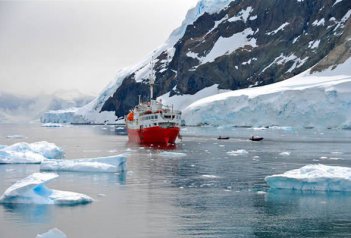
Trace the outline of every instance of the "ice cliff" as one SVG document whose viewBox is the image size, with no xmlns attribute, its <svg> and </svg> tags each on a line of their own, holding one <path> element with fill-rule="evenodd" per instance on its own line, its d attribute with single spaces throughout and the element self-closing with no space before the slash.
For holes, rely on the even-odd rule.
<svg viewBox="0 0 351 238">
<path fill-rule="evenodd" d="M 343 64 L 339 65 L 334 69 L 330 69 L 320 72 L 311 74 L 310 70 L 291 78 L 281 82 L 264 86 L 238 90 L 219 94 L 201 99 L 187 106 L 183 111 L 183 117 L 187 125 L 201 125 L 205 124 L 214 125 L 255 126 L 269 126 L 273 125 L 303 127 L 346 128 L 351 128 L 351 58 Z"/>
</svg>

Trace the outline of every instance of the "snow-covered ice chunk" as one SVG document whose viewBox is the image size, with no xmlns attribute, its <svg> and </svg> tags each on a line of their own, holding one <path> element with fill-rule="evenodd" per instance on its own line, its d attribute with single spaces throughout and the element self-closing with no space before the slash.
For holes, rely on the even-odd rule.
<svg viewBox="0 0 351 238">
<path fill-rule="evenodd" d="M 208 175 L 206 174 L 201 176 L 204 178 L 208 178 L 211 179 L 220 178 L 218 176 L 214 175 Z"/>
<path fill-rule="evenodd" d="M 291 152 L 285 151 L 287 152 L 282 152 L 278 155 L 285 156 L 290 156 Z"/>
<path fill-rule="evenodd" d="M 41 155 L 30 151 L 26 152 L 6 151 L 4 149 L 0 149 L 0 164 L 21 164 L 25 163 L 32 164 L 38 164 L 42 162 L 42 161 L 46 158 Z"/>
<path fill-rule="evenodd" d="M 186 153 L 176 152 L 163 151 L 158 154 L 158 155 L 164 157 L 172 157 L 170 158 L 177 157 L 184 157 L 187 155 L 185 154 Z"/>
<path fill-rule="evenodd" d="M 45 127 L 63 127 L 63 125 L 59 123 L 44 123 L 40 126 Z"/>
<path fill-rule="evenodd" d="M 301 168 L 288 171 L 282 174 L 268 176 L 264 179 L 271 188 L 283 189 L 304 190 L 315 191 L 313 190 L 324 191 L 351 191 L 351 168 L 346 167 L 334 166 L 328 166 L 320 164 L 314 165 L 307 165 Z"/>
<path fill-rule="evenodd" d="M 62 231 L 57 228 L 54 228 L 52 229 L 47 232 L 40 234 L 37 235 L 36 238 L 67 238 L 67 237 Z"/>
<path fill-rule="evenodd" d="M 49 181 L 58 177 L 58 175 L 54 173 L 35 173 L 27 177 L 16 182 L 15 184 L 8 188 L 0 198 L 0 203 L 6 203 L 43 204 L 73 205 L 90 203 L 94 200 L 86 195 L 78 193 L 73 192 L 56 190 L 50 189 L 45 186 L 45 183 Z"/>
<path fill-rule="evenodd" d="M 45 171 L 55 171 L 78 172 L 110 172 L 115 173 L 122 172 L 126 170 L 126 154 L 122 154 L 120 155 L 110 156 L 106 157 L 92 158 L 83 159 L 67 160 L 44 160 L 40 166 L 40 170 Z"/>
<path fill-rule="evenodd" d="M 36 142 L 29 144 L 32 151 L 36 153 L 38 153 L 44 156 L 45 158 L 50 159 L 62 159 L 64 154 L 62 149 L 54 144 L 55 143 L 51 143 L 44 141 L 40 141 L 42 142 Z"/>
<path fill-rule="evenodd" d="M 18 134 L 13 134 L 15 135 L 9 135 L 5 137 L 8 139 L 18 139 L 27 138 L 25 136 Z"/>
<path fill-rule="evenodd" d="M 247 155 L 248 153 L 249 152 L 243 149 L 239 149 L 239 150 L 232 151 L 228 151 L 227 154 L 232 156 Z"/>
<path fill-rule="evenodd" d="M 63 150 L 59 147 L 54 144 L 44 141 L 40 141 L 42 142 L 28 143 L 22 142 L 18 143 L 8 146 L 0 147 L 0 164 L 19 163 L 41 163 L 45 159 L 59 159 L 63 157 Z"/>
</svg>

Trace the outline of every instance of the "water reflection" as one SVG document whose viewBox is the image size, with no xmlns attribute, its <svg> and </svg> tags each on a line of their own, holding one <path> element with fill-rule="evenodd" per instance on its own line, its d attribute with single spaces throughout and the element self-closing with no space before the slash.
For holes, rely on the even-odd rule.
<svg viewBox="0 0 351 238">
<path fill-rule="evenodd" d="M 5 212 L 15 220 L 22 220 L 22 222 L 35 223 L 50 223 L 52 218 L 52 214 L 53 206 L 51 205 L 46 205 L 26 204 L 1 204 Z"/>
<path fill-rule="evenodd" d="M 56 180 L 55 181 L 56 184 L 71 184 L 72 187 L 85 187 L 87 184 L 92 185 L 99 185 L 101 186 L 115 184 L 120 184 L 122 185 L 126 183 L 126 171 L 124 171 L 117 173 L 110 173 L 78 172 L 71 172 L 62 171 L 58 172 L 55 172 L 61 176 Z"/>
<path fill-rule="evenodd" d="M 258 218 L 255 228 L 255 235 L 258 237 L 279 237 L 289 234 L 296 234 L 296 237 L 330 237 L 336 234 L 341 237 L 347 237 L 351 231 L 351 193 L 329 192 L 312 192 L 270 189 L 266 194 L 263 201 L 257 201 L 256 206 L 262 208 L 262 213 Z"/>
</svg>

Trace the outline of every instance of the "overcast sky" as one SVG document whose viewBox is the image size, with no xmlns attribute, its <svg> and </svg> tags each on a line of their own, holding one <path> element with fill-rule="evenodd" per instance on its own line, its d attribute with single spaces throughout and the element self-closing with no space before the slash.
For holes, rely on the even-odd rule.
<svg viewBox="0 0 351 238">
<path fill-rule="evenodd" d="M 196 5 L 197 0 L 143 0 L 87 1 L 67 0 L 63 1 L 0 1 L 0 91 L 8 92 L 25 95 L 35 95 L 41 93 L 49 93 L 63 89 L 77 89 L 82 92 L 96 95 L 113 79 L 118 69 L 134 64 L 143 59 L 145 55 L 149 53 L 162 44 L 173 30 L 180 25 L 188 9 Z"/>
</svg>

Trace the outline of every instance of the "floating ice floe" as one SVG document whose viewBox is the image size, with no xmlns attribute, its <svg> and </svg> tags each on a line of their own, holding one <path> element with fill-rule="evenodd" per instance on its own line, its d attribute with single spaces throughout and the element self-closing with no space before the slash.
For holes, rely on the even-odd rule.
<svg viewBox="0 0 351 238">
<path fill-rule="evenodd" d="M 63 157 L 63 150 L 59 147 L 54 144 L 44 141 L 39 142 L 30 143 L 22 142 L 18 143 L 8 146 L 0 146 L 0 164 L 21 164 L 25 163 L 32 164 L 37 164 L 41 163 L 45 159 L 59 159 Z"/>
<path fill-rule="evenodd" d="M 284 189 L 319 191 L 351 191 L 351 168 L 346 167 L 332 166 L 328 166 L 320 164 L 315 165 L 307 165 L 301 168 L 288 171 L 282 174 L 268 176 L 264 179 L 271 188 Z"/>
<path fill-rule="evenodd" d="M 208 175 L 206 174 L 201 176 L 204 178 L 208 178 L 211 179 L 220 178 L 218 176 L 214 175 Z"/>
<path fill-rule="evenodd" d="M 227 154 L 232 156 L 247 155 L 248 153 L 249 152 L 243 149 L 239 149 L 239 150 L 232 151 L 228 151 Z"/>
<path fill-rule="evenodd" d="M 25 136 L 18 134 L 13 134 L 15 135 L 9 135 L 5 137 L 8 139 L 18 139 L 27 138 Z"/>
<path fill-rule="evenodd" d="M 285 156 L 290 156 L 291 152 L 285 151 L 287 152 L 282 152 L 278 155 Z"/>
<path fill-rule="evenodd" d="M 63 125 L 59 123 L 44 123 L 40 126 L 45 127 L 63 127 Z"/>
<path fill-rule="evenodd" d="M 28 143 L 22 142 L 7 146 L 0 147 L 0 164 L 21 163 L 40 163 L 46 159 L 59 159 L 63 157 L 63 150 L 59 147 L 52 143 L 47 142 L 43 141 L 42 142 Z"/>
<path fill-rule="evenodd" d="M 179 157 L 185 157 L 186 155 L 185 153 L 177 152 L 176 152 L 163 151 L 158 154 L 158 155 L 162 157 L 168 157 L 172 158 Z"/>
<path fill-rule="evenodd" d="M 47 232 L 42 234 L 39 234 L 35 237 L 38 238 L 67 238 L 67 237 L 62 231 L 57 228 L 54 228 L 52 229 Z"/>
<path fill-rule="evenodd" d="M 43 171 L 55 171 L 78 172 L 110 172 L 114 173 L 126 171 L 126 162 L 127 154 L 122 154 L 120 155 L 113 156 L 94 158 L 83 159 L 67 160 L 45 160 L 41 163 L 40 170 Z"/>
<path fill-rule="evenodd" d="M 45 186 L 45 183 L 49 181 L 58 177 L 58 175 L 53 173 L 35 173 L 27 177 L 16 182 L 15 184 L 8 188 L 0 198 L 0 203 L 10 204 L 14 203 L 35 204 L 46 204 L 69 205 L 74 205 L 90 203 L 94 200 L 86 195 L 78 193 L 73 192 L 56 190 L 50 189 Z"/>
</svg>

